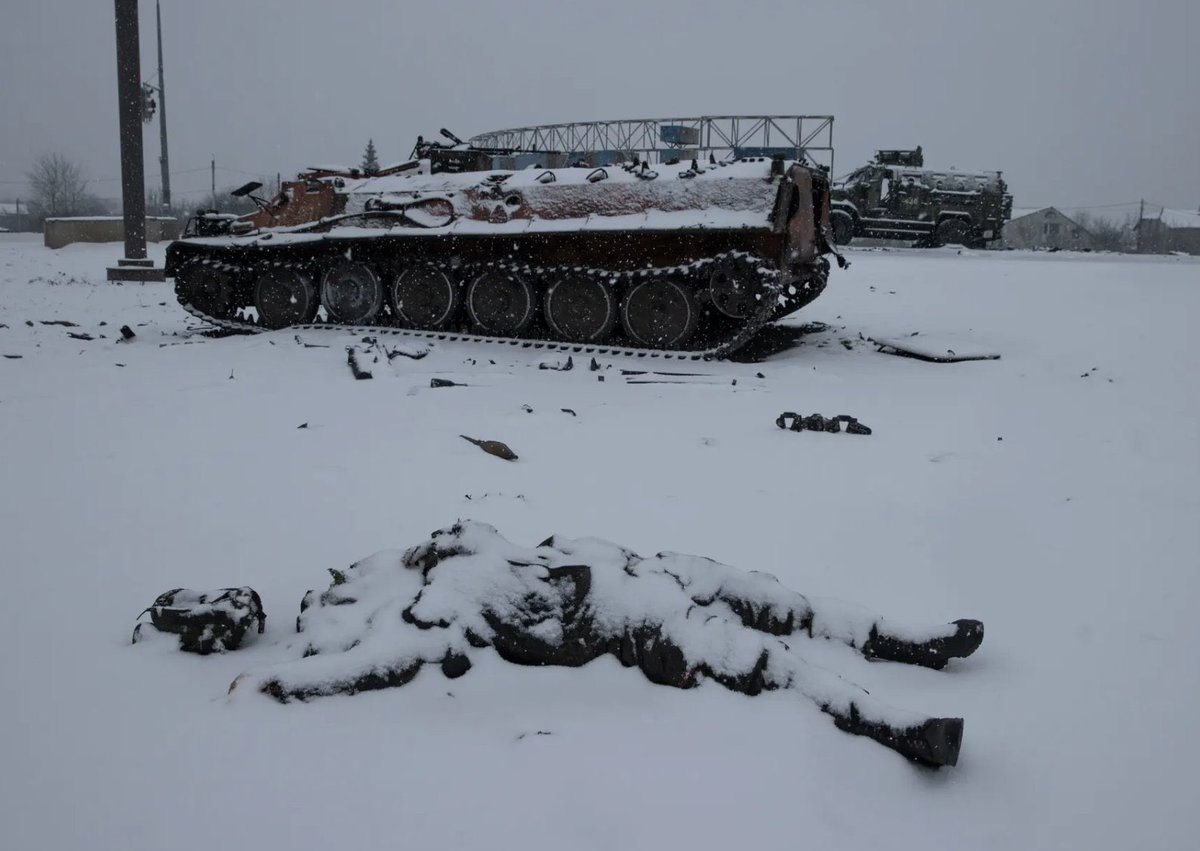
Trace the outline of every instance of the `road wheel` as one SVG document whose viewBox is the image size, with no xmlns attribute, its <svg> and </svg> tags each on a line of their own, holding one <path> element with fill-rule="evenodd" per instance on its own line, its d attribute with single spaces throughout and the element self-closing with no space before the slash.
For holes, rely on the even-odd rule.
<svg viewBox="0 0 1200 851">
<path fill-rule="evenodd" d="M 627 333 L 640 345 L 653 348 L 676 348 L 685 343 L 695 330 L 699 317 L 694 295 L 681 280 L 657 278 L 644 281 L 633 286 L 622 305 L 622 323 Z"/>
<path fill-rule="evenodd" d="M 758 280 L 752 269 L 745 263 L 732 260 L 717 264 L 709 278 L 709 294 L 715 307 L 720 313 L 735 319 L 742 319 L 750 315 L 757 305 L 755 297 L 758 291 Z"/>
<path fill-rule="evenodd" d="M 256 282 L 254 303 L 261 324 L 270 329 L 275 329 L 312 322 L 316 315 L 319 303 L 316 285 L 310 276 L 296 269 L 285 267 L 276 267 L 262 274 Z"/>
<path fill-rule="evenodd" d="M 466 298 L 467 310 L 475 326 L 485 334 L 500 336 L 514 336 L 526 329 L 535 316 L 537 302 L 536 293 L 528 280 L 514 273 L 488 269 L 475 277 L 467 288 Z"/>
<path fill-rule="evenodd" d="M 965 220 L 954 218 L 948 218 L 941 221 L 937 227 L 937 238 L 939 243 L 943 245 L 965 245 L 970 239 L 972 228 Z"/>
<path fill-rule="evenodd" d="M 546 321 L 557 339 L 580 343 L 599 343 L 607 338 L 620 316 L 616 298 L 610 288 L 600 279 L 586 275 L 570 274 L 552 283 L 545 296 L 544 312 Z"/>
<path fill-rule="evenodd" d="M 840 210 L 834 210 L 830 216 L 830 224 L 834 243 L 838 245 L 846 245 L 852 241 L 854 234 L 854 220 L 850 214 Z"/>
<path fill-rule="evenodd" d="M 384 300 L 384 288 L 375 272 L 365 264 L 349 261 L 341 261 L 331 268 L 322 276 L 321 289 L 321 302 L 324 306 L 331 322 L 345 324 L 361 324 L 373 321 L 382 307 Z"/>
<path fill-rule="evenodd" d="M 214 318 L 230 318 L 237 306 L 235 296 L 235 281 L 231 272 L 210 264 L 194 262 L 180 270 L 176 277 L 176 291 L 181 300 L 203 313 Z"/>
<path fill-rule="evenodd" d="M 450 324 L 457 315 L 461 296 L 461 289 L 457 282 L 447 273 L 431 266 L 414 266 L 403 270 L 394 279 L 391 290 L 393 308 L 398 318 L 405 326 L 425 330 L 439 330 Z"/>
</svg>

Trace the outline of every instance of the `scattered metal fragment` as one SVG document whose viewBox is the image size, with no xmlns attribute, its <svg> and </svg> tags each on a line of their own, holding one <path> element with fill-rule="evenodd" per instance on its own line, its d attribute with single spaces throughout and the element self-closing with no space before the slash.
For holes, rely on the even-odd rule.
<svg viewBox="0 0 1200 851">
<path fill-rule="evenodd" d="M 561 408 L 560 410 L 565 413 L 569 414 L 572 416 L 577 416 L 577 414 L 574 410 L 567 408 Z"/>
<path fill-rule="evenodd" d="M 89 341 L 95 340 L 95 337 L 87 333 L 73 332 L 68 332 L 68 336 L 71 338 L 80 340 Z"/>
<path fill-rule="evenodd" d="M 355 346 L 349 346 L 347 349 L 347 362 L 355 379 L 359 380 L 373 379 L 372 373 L 361 366 L 358 360 L 358 352 Z"/>
<path fill-rule="evenodd" d="M 459 435 L 465 440 L 477 446 L 489 454 L 507 461 L 516 461 L 518 457 L 507 445 L 501 442 L 492 440 L 480 440 L 464 435 Z"/>
<path fill-rule="evenodd" d="M 601 366 L 594 357 L 592 357 L 589 366 L 589 370 L 594 372 L 600 370 Z"/>
<path fill-rule="evenodd" d="M 123 325 L 120 330 L 121 335 L 124 340 L 128 340 L 133 339 L 136 335 L 134 331 L 127 325 Z M 101 323 L 102 325 L 105 323 Z"/>
<path fill-rule="evenodd" d="M 540 362 L 538 367 L 540 370 L 569 371 L 574 368 L 573 359 L 570 355 L 565 362 L 558 361 L 554 362 Z"/>
<path fill-rule="evenodd" d="M 19 359 L 23 358 L 23 355 L 17 354 L 4 354 L 3 357 L 9 359 Z"/>
<path fill-rule="evenodd" d="M 308 343 L 302 340 L 298 334 L 294 336 L 296 343 L 306 348 L 331 348 L 327 345 L 315 344 Z"/>
<path fill-rule="evenodd" d="M 537 730 L 534 735 L 539 736 L 547 736 L 552 735 L 552 731 Z M 526 738 L 530 734 L 526 733 L 521 733 L 516 737 L 516 741 L 520 741 Z"/>
<path fill-rule="evenodd" d="M 421 360 L 429 354 L 429 349 L 424 349 L 413 351 L 407 351 L 401 348 L 389 349 L 383 346 L 383 350 L 389 362 L 397 357 L 403 357 L 415 360 Z"/>
<path fill-rule="evenodd" d="M 869 338 L 870 342 L 876 345 L 879 352 L 933 362 L 944 363 L 979 360 L 997 360 L 1001 357 L 998 352 L 972 347 L 971 351 L 957 352 L 953 349 L 939 347 L 936 342 L 925 339 L 917 341 L 915 333 L 901 338 Z"/>
<path fill-rule="evenodd" d="M 672 372 L 650 371 L 621 369 L 620 374 L 627 376 L 637 376 L 652 375 L 676 377 L 691 377 L 706 376 L 711 375 L 706 373 L 686 372 Z"/>
<path fill-rule="evenodd" d="M 529 404 L 525 404 L 521 406 L 521 410 L 527 413 L 533 413 L 534 409 Z"/>
<path fill-rule="evenodd" d="M 848 415 L 841 415 L 827 418 L 817 414 L 805 416 L 792 412 L 784 412 L 779 415 L 775 422 L 780 429 L 795 431 L 817 431 L 831 433 L 839 433 L 844 423 L 846 434 L 869 435 L 873 432 L 869 427 L 862 424 L 855 418 Z"/>
<path fill-rule="evenodd" d="M 297 429 L 308 429 L 309 425 L 308 421 L 303 423 L 297 426 Z"/>
<path fill-rule="evenodd" d="M 436 378 L 431 378 L 430 383 L 430 388 L 457 387 L 464 387 L 469 385 L 446 379 Z"/>
<path fill-rule="evenodd" d="M 48 326 L 79 327 L 77 323 L 65 320 L 40 320 L 40 324 Z M 26 324 L 32 324 L 31 322 Z"/>
</svg>

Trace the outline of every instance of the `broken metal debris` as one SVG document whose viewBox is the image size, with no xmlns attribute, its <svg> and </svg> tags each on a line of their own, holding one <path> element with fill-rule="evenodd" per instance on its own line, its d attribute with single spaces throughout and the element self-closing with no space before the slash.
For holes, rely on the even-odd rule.
<svg viewBox="0 0 1200 851">
<path fill-rule="evenodd" d="M 355 346 L 349 346 L 347 349 L 347 362 L 355 379 L 360 380 L 373 379 L 372 373 L 361 366 L 358 359 L 358 352 Z"/>
<path fill-rule="evenodd" d="M 564 371 L 569 371 L 574 368 L 573 359 L 570 355 L 565 362 L 558 361 L 554 362 L 540 362 L 538 368 L 541 370 Z"/>
<path fill-rule="evenodd" d="M 457 387 L 464 387 L 469 385 L 457 382 L 447 379 L 435 378 L 431 378 L 430 383 L 430 388 Z"/>
<path fill-rule="evenodd" d="M 831 433 L 839 433 L 844 423 L 846 434 L 869 435 L 873 432 L 869 427 L 862 424 L 855 418 L 848 415 L 839 415 L 827 418 L 817 414 L 806 416 L 791 412 L 784 412 L 779 415 L 775 422 L 780 429 L 795 431 L 815 431 Z"/>
<path fill-rule="evenodd" d="M 331 348 L 327 345 L 313 344 L 303 341 L 299 335 L 295 335 L 294 338 L 296 343 L 306 348 Z"/>
<path fill-rule="evenodd" d="M 916 340 L 917 334 L 914 333 L 901 338 L 868 338 L 876 346 L 878 352 L 940 363 L 948 363 L 979 360 L 997 360 L 1001 357 L 999 353 L 990 350 L 973 348 L 969 351 L 957 351 L 948 347 L 944 348 L 938 347 L 936 343 L 925 340 Z"/>
<path fill-rule="evenodd" d="M 465 440 L 477 446 L 487 453 L 506 461 L 516 461 L 518 457 L 507 445 L 499 441 L 489 440 L 480 440 L 464 435 L 459 435 Z"/>
</svg>

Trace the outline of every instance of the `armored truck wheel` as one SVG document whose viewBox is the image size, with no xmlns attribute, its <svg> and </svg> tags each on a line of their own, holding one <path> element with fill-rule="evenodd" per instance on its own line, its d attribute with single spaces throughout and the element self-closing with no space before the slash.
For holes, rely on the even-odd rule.
<svg viewBox="0 0 1200 851">
<path fill-rule="evenodd" d="M 338 263 L 324 273 L 321 284 L 321 302 L 325 307 L 330 321 L 343 324 L 364 324 L 373 321 L 381 309 L 384 302 L 384 288 L 375 272 L 366 264 L 346 260 Z"/>
<path fill-rule="evenodd" d="M 972 229 L 969 223 L 961 219 L 949 218 L 941 221 L 937 227 L 937 241 L 943 245 L 966 245 L 969 241 Z"/>
<path fill-rule="evenodd" d="M 262 274 L 256 282 L 254 304 L 258 313 L 260 324 L 272 330 L 298 324 L 304 324 L 314 321 L 319 305 L 317 288 L 310 276 L 299 270 L 287 267 L 276 267 Z"/>
<path fill-rule="evenodd" d="M 537 304 L 536 293 L 531 283 L 524 277 L 515 273 L 489 269 L 477 275 L 468 286 L 466 296 L 467 310 L 474 325 L 487 334 L 499 336 L 515 336 L 524 330 L 534 318 Z"/>
<path fill-rule="evenodd" d="M 181 303 L 189 304 L 203 313 L 220 318 L 229 318 L 237 306 L 235 280 L 231 273 L 215 265 L 201 262 L 192 262 L 180 270 L 176 277 L 177 296 Z"/>
<path fill-rule="evenodd" d="M 699 317 L 695 296 L 685 282 L 670 278 L 654 278 L 636 284 L 629 292 L 622 307 L 622 323 L 627 333 L 640 345 L 653 348 L 676 348 L 682 346 L 695 330 Z"/>
<path fill-rule="evenodd" d="M 546 321 L 556 336 L 569 342 L 590 343 L 600 343 L 608 337 L 619 318 L 617 299 L 612 290 L 602 279 L 581 274 L 568 274 L 553 283 L 546 292 L 544 310 Z"/>
<path fill-rule="evenodd" d="M 838 245 L 846 245 L 852 241 L 854 234 L 854 222 L 851 215 L 841 210 L 833 210 L 830 215 L 830 224 L 834 243 Z"/>
<path fill-rule="evenodd" d="M 445 272 L 436 268 L 424 266 L 413 266 L 398 272 L 391 287 L 392 305 L 399 320 L 408 327 L 425 330 L 440 330 L 452 322 L 458 312 L 461 298 L 461 287 Z"/>
</svg>

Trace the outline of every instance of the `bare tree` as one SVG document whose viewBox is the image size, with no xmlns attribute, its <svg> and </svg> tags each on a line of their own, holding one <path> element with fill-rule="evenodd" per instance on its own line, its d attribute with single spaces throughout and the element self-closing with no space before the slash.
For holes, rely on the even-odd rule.
<svg viewBox="0 0 1200 851">
<path fill-rule="evenodd" d="M 39 157 L 26 175 L 34 191 L 31 205 L 42 218 L 86 214 L 95 204 L 95 200 L 88 195 L 81 167 L 60 153 L 52 152 Z"/>
<path fill-rule="evenodd" d="M 1135 242 L 1133 224 L 1131 220 L 1122 222 L 1082 212 L 1077 217 L 1077 222 L 1091 234 L 1093 248 L 1104 251 L 1123 252 L 1132 251 Z"/>
</svg>

